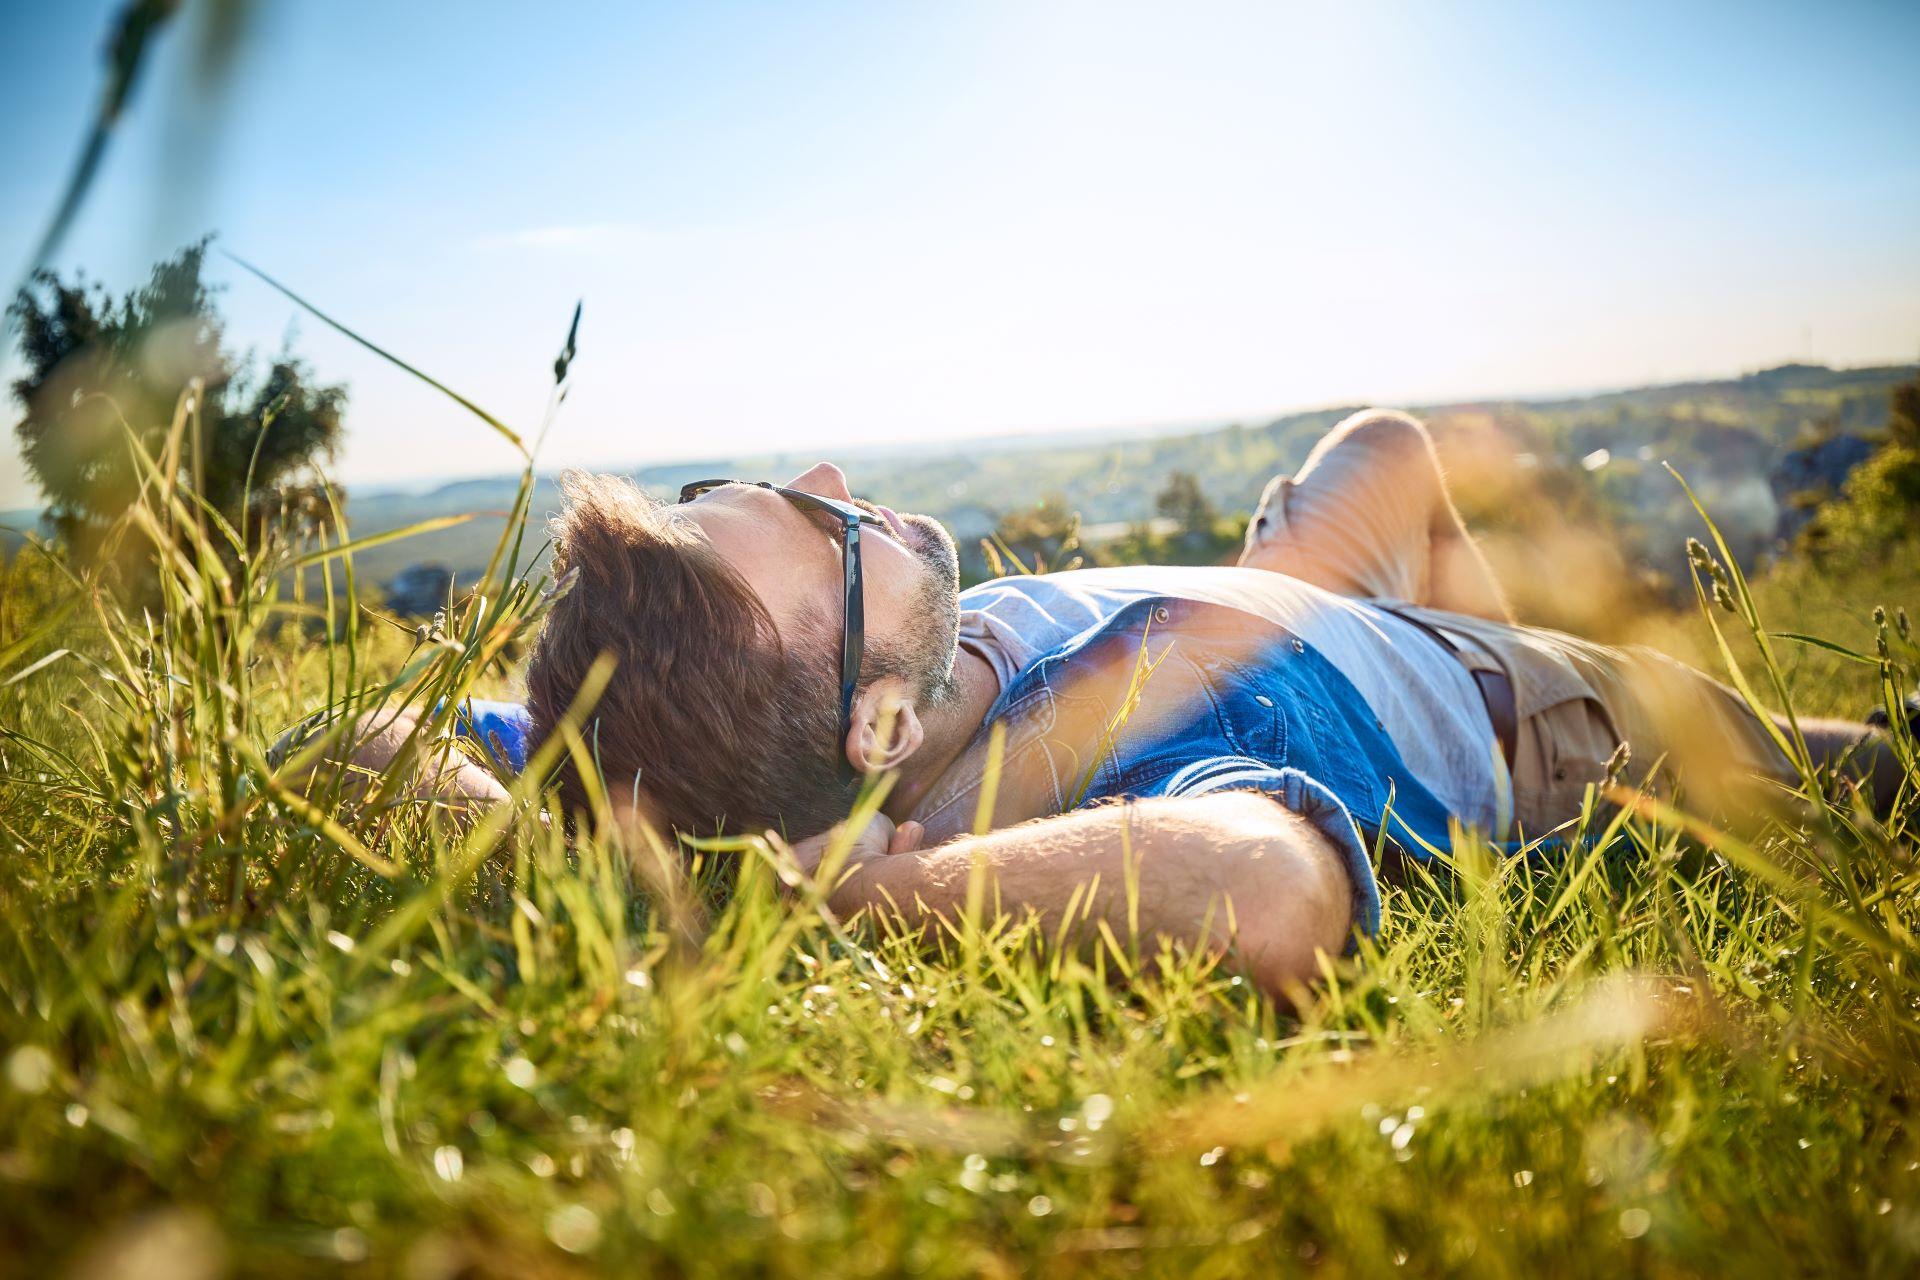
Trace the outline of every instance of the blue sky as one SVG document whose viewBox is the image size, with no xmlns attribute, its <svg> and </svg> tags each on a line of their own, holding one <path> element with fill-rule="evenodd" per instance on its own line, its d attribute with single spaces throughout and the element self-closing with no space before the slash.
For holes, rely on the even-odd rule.
<svg viewBox="0 0 1920 1280">
<path fill-rule="evenodd" d="M 619 465 L 774 447 L 836 447 L 1048 430 L 1257 420 L 1297 406 L 1572 390 L 1741 371 L 1804 356 L 1844 365 L 1920 357 L 1920 4 L 849 4 L 560 5 L 294 2 L 262 7 L 222 98 L 195 91 L 193 19 L 170 28 L 84 217 L 58 258 L 122 290 L 156 258 L 204 231 L 511 421 L 534 423 L 574 299 L 586 301 L 576 387 L 542 462 Z M 268 350 L 287 339 L 354 396 L 339 475 L 357 485 L 502 471 L 514 457 L 479 425 L 229 269 L 234 335 Z M 0 44 L 0 79 L 13 89 L 0 198 L 0 263 L 16 272 L 51 207 L 98 88 L 108 0 L 13 7 Z M 0 508 L 31 501 L 9 438 L 0 459 Z"/>
</svg>

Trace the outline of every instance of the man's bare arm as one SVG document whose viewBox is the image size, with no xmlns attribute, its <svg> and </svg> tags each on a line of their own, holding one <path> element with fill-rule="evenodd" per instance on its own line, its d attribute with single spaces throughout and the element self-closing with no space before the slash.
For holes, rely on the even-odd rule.
<svg viewBox="0 0 1920 1280">
<path fill-rule="evenodd" d="M 307 772 L 329 767 L 343 771 L 342 795 L 352 799 L 365 794 L 376 775 L 384 775 L 395 763 L 418 724 L 418 713 L 403 710 L 370 712 L 362 715 L 334 749 L 327 752 Z M 449 740 L 442 739 L 418 744 L 409 768 L 411 776 L 406 787 L 388 790 L 388 795 L 437 800 L 458 807 L 483 806 L 505 798 L 506 791 L 493 775 L 460 753 Z M 305 724 L 283 735 L 273 748 L 273 760 L 298 754 L 300 742 L 325 729 Z"/>
<path fill-rule="evenodd" d="M 1318 973 L 1317 952 L 1340 954 L 1352 924 L 1353 887 L 1339 851 L 1325 834 L 1263 794 L 1237 792 L 1099 806 L 925 849 L 882 853 L 894 831 L 884 818 L 875 819 L 881 831 L 863 840 L 829 904 L 846 915 L 863 908 L 894 907 L 916 924 L 962 913 L 976 864 L 986 877 L 986 900 L 1016 914 L 1030 908 L 1055 927 L 1079 889 L 1075 921 L 1105 921 L 1118 937 L 1127 937 L 1131 880 L 1140 938 L 1162 937 L 1232 953 L 1240 970 L 1275 996 L 1312 982 Z M 804 863 L 817 858 L 825 842 L 815 839 L 797 849 Z"/>
</svg>

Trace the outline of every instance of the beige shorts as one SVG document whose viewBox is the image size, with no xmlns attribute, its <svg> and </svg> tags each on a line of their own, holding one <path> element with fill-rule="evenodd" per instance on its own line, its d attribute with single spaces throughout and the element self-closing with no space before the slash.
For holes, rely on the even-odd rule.
<svg viewBox="0 0 1920 1280">
<path fill-rule="evenodd" d="M 1472 641 L 1506 670 L 1514 685 L 1519 737 L 1512 772 L 1514 818 L 1522 836 L 1537 836 L 1579 815 L 1588 787 L 1606 782 L 1611 763 L 1624 781 L 1672 792 L 1683 780 L 1691 796 L 1716 809 L 1738 804 L 1756 779 L 1789 780 L 1795 771 L 1764 724 L 1736 691 L 1654 650 L 1596 644 L 1571 635 L 1477 614 L 1500 612 L 1498 587 L 1464 533 L 1425 429 L 1406 415 L 1367 410 L 1344 421 L 1316 446 L 1298 476 L 1272 482 L 1255 517 L 1242 563 L 1274 569 L 1345 595 L 1373 600 Z"/>
<path fill-rule="evenodd" d="M 1539 836 L 1580 814 L 1588 786 L 1603 786 L 1612 767 L 1619 781 L 1672 796 L 1683 784 L 1691 800 L 1712 811 L 1734 811 L 1746 805 L 1756 780 L 1790 781 L 1796 772 L 1767 729 L 1735 690 L 1659 652 L 1641 646 L 1603 646 L 1561 632 L 1428 609 L 1403 610 L 1470 637 L 1507 670 L 1514 683 L 1519 730 L 1512 773 L 1514 817 L 1521 836 Z"/>
</svg>

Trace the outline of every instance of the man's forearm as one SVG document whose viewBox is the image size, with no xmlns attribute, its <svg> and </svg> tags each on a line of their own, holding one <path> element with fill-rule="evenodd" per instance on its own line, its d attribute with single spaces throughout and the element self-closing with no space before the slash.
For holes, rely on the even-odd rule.
<svg viewBox="0 0 1920 1280">
<path fill-rule="evenodd" d="M 419 716 L 411 710 L 370 712 L 362 715 L 345 735 L 342 743 L 305 772 L 324 763 L 344 772 L 343 794 L 356 798 L 365 795 L 373 776 L 387 773 L 417 730 Z M 450 742 L 439 740 L 415 744 L 404 794 L 459 806 L 486 805 L 505 798 L 505 790 L 494 776 L 461 755 Z M 285 734 L 273 747 L 273 759 L 297 754 L 304 739 L 321 729 L 303 726 Z"/>
<path fill-rule="evenodd" d="M 1122 939 L 1135 924 L 1142 940 L 1164 936 L 1187 944 L 1234 951 L 1241 969 L 1274 993 L 1314 978 L 1317 952 L 1340 953 L 1351 924 L 1352 886 L 1337 849 L 1323 833 L 1266 797 L 1249 792 L 1096 807 L 952 842 L 935 848 L 870 859 L 851 870 L 831 901 L 842 912 L 889 903 L 915 922 L 963 911 L 976 868 L 983 878 L 984 902 L 1017 915 L 1031 908 L 1053 929 L 1072 902 L 1075 923 L 1103 921 Z"/>
</svg>

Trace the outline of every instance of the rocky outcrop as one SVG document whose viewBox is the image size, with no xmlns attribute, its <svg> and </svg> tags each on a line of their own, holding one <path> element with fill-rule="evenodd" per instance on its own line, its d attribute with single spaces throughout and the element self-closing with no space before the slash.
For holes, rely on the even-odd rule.
<svg viewBox="0 0 1920 1280">
<path fill-rule="evenodd" d="M 1770 471 L 1769 483 L 1779 509 L 1775 535 L 1782 541 L 1792 540 L 1806 525 L 1821 505 L 1837 496 L 1851 472 L 1875 452 L 1874 442 L 1857 435 L 1837 435 L 1785 453 Z"/>
</svg>

